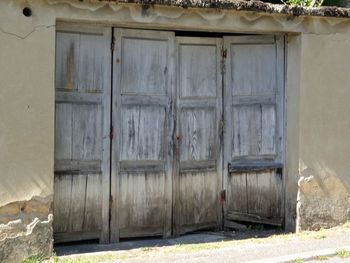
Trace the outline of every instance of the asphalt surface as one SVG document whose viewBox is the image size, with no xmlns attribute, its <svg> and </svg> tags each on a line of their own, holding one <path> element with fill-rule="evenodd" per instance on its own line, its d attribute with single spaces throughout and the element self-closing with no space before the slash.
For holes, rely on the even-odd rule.
<svg viewBox="0 0 350 263">
<path fill-rule="evenodd" d="M 71 256 L 82 255 L 94 255 L 104 253 L 115 253 L 133 251 L 143 247 L 156 247 L 158 251 L 146 257 L 138 257 L 128 258 L 118 261 L 108 261 L 113 262 L 133 263 L 136 262 L 150 262 L 155 263 L 170 262 L 174 263 L 183 262 L 187 263 L 208 262 L 221 262 L 240 263 L 244 262 L 255 263 L 270 263 L 305 262 L 350 263 L 350 258 L 340 258 L 336 256 L 336 252 L 342 249 L 350 251 L 350 229 L 328 233 L 324 237 L 318 238 L 313 237 L 293 235 L 289 237 L 260 238 L 250 239 L 246 242 L 238 242 L 226 247 L 221 247 L 214 249 L 205 249 L 197 251 L 173 253 L 162 253 L 162 248 L 166 249 L 174 245 L 183 244 L 205 244 L 215 242 L 223 242 L 237 240 L 236 236 L 227 236 L 203 233 L 192 234 L 170 239 L 159 239 L 137 240 L 121 242 L 116 244 L 101 245 L 92 243 L 88 244 L 73 244 L 56 246 L 55 250 L 58 256 L 71 255 Z M 324 260 L 314 260 L 318 256 Z"/>
</svg>

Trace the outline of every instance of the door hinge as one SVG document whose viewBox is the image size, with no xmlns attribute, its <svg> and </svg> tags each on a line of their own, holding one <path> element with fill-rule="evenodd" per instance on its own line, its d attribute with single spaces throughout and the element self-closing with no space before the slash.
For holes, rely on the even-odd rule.
<svg viewBox="0 0 350 263">
<path fill-rule="evenodd" d="M 110 196 L 109 201 L 109 209 L 112 209 L 113 203 L 113 198 L 114 197 Z"/>
<path fill-rule="evenodd" d="M 114 134 L 114 126 L 111 126 L 110 133 L 110 140 L 113 140 Z"/>
<path fill-rule="evenodd" d="M 220 122 L 220 128 L 219 126 L 220 132 L 221 134 L 225 133 L 226 129 L 226 122 L 223 118 Z"/>
<path fill-rule="evenodd" d="M 222 58 L 226 59 L 227 57 L 227 49 L 226 48 L 222 48 Z"/>
<path fill-rule="evenodd" d="M 115 38 L 113 35 L 111 45 L 111 51 L 113 52 L 115 49 Z"/>
<path fill-rule="evenodd" d="M 226 201 L 226 190 L 222 190 L 221 193 L 221 201 L 224 202 Z"/>
<path fill-rule="evenodd" d="M 221 50 L 221 57 L 222 55 L 221 64 L 221 73 L 223 76 L 226 72 L 226 65 L 225 61 L 227 56 L 227 49 L 224 47 L 222 47 Z"/>
</svg>

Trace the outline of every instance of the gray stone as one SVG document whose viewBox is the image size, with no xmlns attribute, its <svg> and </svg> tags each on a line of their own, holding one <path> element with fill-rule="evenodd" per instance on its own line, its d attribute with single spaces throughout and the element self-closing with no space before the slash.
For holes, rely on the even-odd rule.
<svg viewBox="0 0 350 263">
<path fill-rule="evenodd" d="M 38 255 L 49 256 L 53 250 L 53 242 L 52 235 L 53 237 L 52 223 L 53 217 L 51 213 L 45 222 L 35 218 L 28 226 L 20 219 L 12 221 L 5 225 L 0 225 L 0 262 L 12 262 L 10 263 L 21 262 L 25 258 Z"/>
</svg>

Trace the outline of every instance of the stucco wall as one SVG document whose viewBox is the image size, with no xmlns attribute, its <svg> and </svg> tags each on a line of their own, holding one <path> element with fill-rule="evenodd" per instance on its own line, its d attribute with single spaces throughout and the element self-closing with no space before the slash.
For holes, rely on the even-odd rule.
<svg viewBox="0 0 350 263">
<path fill-rule="evenodd" d="M 51 206 L 53 190 L 54 104 L 54 60 L 55 28 L 43 26 L 36 17 L 26 18 L 22 13 L 24 4 L 17 1 L 0 1 L 0 127 L 0 261 L 5 259 L 9 262 L 17 262 L 30 255 L 51 252 L 52 244 L 52 223 Z"/>
<path fill-rule="evenodd" d="M 300 101 L 300 145 L 299 168 L 300 172 L 298 210 L 298 225 L 300 229 L 318 228 L 324 226 L 332 226 L 350 219 L 350 164 L 349 160 L 350 154 L 350 104 L 347 100 L 350 96 L 350 78 L 349 71 L 350 51 L 350 36 L 346 34 L 316 35 L 304 33 L 302 37 L 301 62 Z"/>
<path fill-rule="evenodd" d="M 315 228 L 322 225 L 330 226 L 350 218 L 349 212 L 350 170 L 349 164 L 350 150 L 350 103 L 346 103 L 350 94 L 348 69 L 350 58 L 350 20 L 319 17 L 295 17 L 286 15 L 218 10 L 190 9 L 162 7 L 151 7 L 145 10 L 138 5 L 109 3 L 96 1 L 60 0 L 1 0 L 0 5 L 0 181 L 0 246 L 0 260 L 7 257 L 11 262 L 41 252 L 49 253 L 52 247 L 51 206 L 53 192 L 54 130 L 54 80 L 55 24 L 59 20 L 94 22 L 120 26 L 229 32 L 288 33 L 286 95 L 286 152 L 285 185 L 286 192 L 285 221 L 287 230 Z M 13 250 L 14 245 L 19 247 L 27 242 L 29 237 L 38 243 L 30 243 L 32 249 Z M 21 10 L 26 6 L 32 8 L 34 16 L 24 17 Z M 38 237 L 43 231 L 47 233 L 45 242 Z"/>
</svg>

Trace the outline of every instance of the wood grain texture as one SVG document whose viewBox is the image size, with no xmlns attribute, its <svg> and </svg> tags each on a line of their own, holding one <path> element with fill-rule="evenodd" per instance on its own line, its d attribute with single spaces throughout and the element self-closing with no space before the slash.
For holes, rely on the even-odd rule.
<svg viewBox="0 0 350 263">
<path fill-rule="evenodd" d="M 216 108 L 182 108 L 181 112 L 179 112 L 180 138 L 180 161 L 216 159 L 217 153 L 217 131 Z"/>
<path fill-rule="evenodd" d="M 231 85 L 232 92 L 232 96 L 243 95 L 257 95 L 274 94 L 276 91 L 276 76 L 275 65 L 276 61 L 275 52 L 275 43 L 271 44 L 230 44 L 230 60 L 233 64 L 231 68 L 231 82 L 226 84 Z"/>
<path fill-rule="evenodd" d="M 102 225 L 101 217 L 102 219 L 101 206 L 102 208 L 101 198 L 101 175 L 97 174 L 89 174 L 79 175 L 75 175 L 55 176 L 54 215 L 55 215 L 54 226 L 55 234 L 64 234 L 68 237 L 76 232 L 97 232 L 101 231 Z M 66 240 L 61 238 L 59 242 L 64 242 L 68 240 L 72 241 L 70 237 Z"/>
<path fill-rule="evenodd" d="M 167 40 L 154 38 L 141 38 L 130 36 L 122 38 L 121 49 L 121 55 L 119 59 L 121 60 L 121 73 L 122 81 L 121 79 L 122 93 L 144 94 L 163 95 L 167 95 L 167 84 L 166 82 L 168 66 L 168 45 Z"/>
<path fill-rule="evenodd" d="M 237 174 L 230 173 L 228 177 L 228 179 L 226 205 L 228 208 L 228 210 L 235 211 L 248 212 L 248 201 L 247 180 L 247 174 L 245 173 L 235 173 Z"/>
<path fill-rule="evenodd" d="M 214 181 L 216 178 L 216 171 L 212 172 L 191 172 L 181 173 L 180 176 L 179 188 L 181 192 L 179 199 L 179 209 L 178 211 L 180 220 L 178 224 L 183 227 L 191 226 L 195 227 L 196 225 L 200 226 L 204 224 L 211 225 L 212 227 L 217 225 L 217 214 L 216 212 L 219 201 L 219 195 L 217 191 L 217 185 Z"/>
<path fill-rule="evenodd" d="M 210 45 L 205 43 L 199 44 L 180 44 L 178 48 L 179 56 L 179 68 L 181 68 L 180 75 L 180 98 L 193 97 L 216 97 L 216 93 L 217 69 L 217 62 L 216 64 L 217 56 L 217 47 L 215 42 Z"/>
<path fill-rule="evenodd" d="M 163 160 L 164 156 L 166 133 L 166 109 L 163 107 L 154 106 L 150 105 L 146 106 L 134 105 L 129 105 L 122 108 L 121 132 L 121 151 L 120 155 L 121 160 Z"/>
<path fill-rule="evenodd" d="M 155 235 L 169 236 L 171 232 L 172 175 L 172 137 L 174 122 L 172 101 L 174 92 L 174 33 L 169 32 L 146 30 L 133 30 L 115 28 L 114 35 L 117 40 L 115 49 L 113 54 L 115 63 L 113 67 L 113 122 L 116 138 L 112 143 L 113 152 L 111 186 L 113 203 L 111 213 L 111 242 L 118 242 L 120 237 L 129 237 Z"/>
<path fill-rule="evenodd" d="M 55 76 L 56 98 L 55 125 L 55 158 L 54 231 L 60 242 L 77 240 L 81 240 L 77 233 L 100 233 L 97 237 L 102 242 L 109 242 L 108 210 L 109 190 L 109 160 L 110 92 L 110 55 L 108 55 L 109 42 L 111 30 L 102 26 L 81 26 L 81 32 L 76 27 L 68 28 L 63 31 L 58 30 L 56 34 L 56 71 Z M 87 238 L 92 235 L 82 235 Z"/>
<path fill-rule="evenodd" d="M 57 32 L 56 37 L 56 41 L 58 44 L 56 50 L 56 81 L 55 85 L 56 89 L 85 91 L 90 92 L 101 92 L 103 88 L 104 75 L 103 73 L 105 69 L 106 71 L 103 54 L 101 57 L 101 51 L 106 43 L 103 35 L 95 34 L 89 34 L 78 32 L 63 32 Z"/>
<path fill-rule="evenodd" d="M 222 188 L 222 161 L 220 120 L 222 112 L 222 81 L 220 69 L 221 55 L 221 39 L 211 38 L 177 37 L 177 74 L 178 80 L 176 103 L 176 132 L 174 186 L 174 231 L 175 235 L 210 227 L 217 228 L 221 223 L 221 213 L 220 192 Z"/>
<path fill-rule="evenodd" d="M 275 217 L 282 217 L 281 210 L 283 197 L 282 194 L 282 178 L 273 170 L 269 172 L 257 173 L 251 173 L 247 175 L 247 181 L 248 203 L 248 213 L 255 214 L 270 218 Z"/>
<path fill-rule="evenodd" d="M 284 47 L 283 36 L 226 36 L 223 41 L 227 51 L 226 70 L 224 95 L 226 130 L 224 137 L 224 164 L 224 184 L 227 190 L 227 200 L 225 208 L 225 217 L 229 211 L 249 213 L 266 218 L 280 217 L 283 213 L 283 177 L 281 173 L 284 162 L 284 73 Z M 267 168 L 271 163 L 281 164 L 277 167 Z M 244 169 L 240 169 L 239 165 L 244 166 Z M 234 168 L 229 171 L 229 166 Z"/>
<path fill-rule="evenodd" d="M 232 146 L 233 150 L 232 155 L 233 158 L 245 156 L 253 156 L 276 155 L 276 109 L 275 105 L 269 105 L 256 104 L 252 105 L 246 105 L 234 106 L 232 109 L 232 115 L 231 115 L 233 127 L 232 132 Z"/>
<path fill-rule="evenodd" d="M 164 221 L 164 206 L 163 206 L 165 195 L 165 173 L 122 173 L 120 176 L 120 193 L 118 201 L 120 226 L 120 231 L 124 233 L 123 237 L 132 236 L 134 235 L 131 233 L 127 233 L 127 229 L 134 231 L 143 227 L 145 230 L 148 227 L 163 229 Z"/>
</svg>

